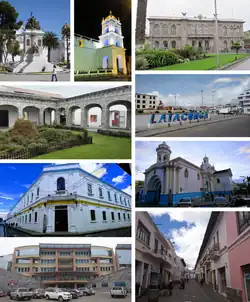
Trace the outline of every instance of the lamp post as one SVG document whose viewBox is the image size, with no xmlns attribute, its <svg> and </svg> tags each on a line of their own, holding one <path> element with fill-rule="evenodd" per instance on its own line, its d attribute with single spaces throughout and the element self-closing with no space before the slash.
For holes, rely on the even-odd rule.
<svg viewBox="0 0 250 302">
<path fill-rule="evenodd" d="M 203 106 L 203 92 L 205 91 L 201 90 L 201 94 L 202 104 L 202 108 Z"/>
<path fill-rule="evenodd" d="M 219 41 L 218 36 L 218 20 L 217 5 L 217 0 L 214 0 L 215 12 L 214 17 L 215 15 L 215 28 L 216 32 L 215 37 L 216 55 L 217 61 L 217 68 L 220 68 L 220 64 L 219 51 L 218 45 Z"/>
<path fill-rule="evenodd" d="M 169 96 L 173 96 L 175 100 L 174 104 L 176 108 L 177 102 L 177 97 L 180 96 L 178 93 L 176 94 L 169 94 Z"/>
<path fill-rule="evenodd" d="M 215 109 L 215 103 L 214 96 L 215 90 L 212 90 L 212 99 L 213 105 L 213 109 Z"/>
</svg>

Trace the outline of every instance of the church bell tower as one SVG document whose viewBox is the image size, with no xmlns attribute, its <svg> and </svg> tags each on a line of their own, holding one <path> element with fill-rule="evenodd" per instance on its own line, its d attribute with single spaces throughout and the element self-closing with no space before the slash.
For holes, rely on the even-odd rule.
<svg viewBox="0 0 250 302">
<path fill-rule="evenodd" d="M 169 162 L 171 153 L 170 147 L 164 142 L 158 146 L 156 150 L 157 154 L 157 162 L 158 164 L 162 163 Z"/>
</svg>

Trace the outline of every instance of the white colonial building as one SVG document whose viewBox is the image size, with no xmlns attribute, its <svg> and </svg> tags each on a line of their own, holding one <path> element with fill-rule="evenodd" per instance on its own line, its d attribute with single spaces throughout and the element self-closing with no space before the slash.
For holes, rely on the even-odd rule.
<svg viewBox="0 0 250 302">
<path fill-rule="evenodd" d="M 136 93 L 135 97 L 136 109 L 136 110 L 143 109 L 151 108 L 156 109 L 159 105 L 159 103 L 158 96 L 154 95 L 146 94 Z"/>
<path fill-rule="evenodd" d="M 246 114 L 250 114 L 250 89 L 247 89 L 247 90 L 240 94 L 238 98 L 240 104 L 243 108 L 244 113 Z"/>
<path fill-rule="evenodd" d="M 10 211 L 7 218 L 7 224 L 15 224 L 20 228 L 27 230 L 31 230 L 40 233 L 55 233 L 59 232 L 84 233 L 129 227 L 131 224 L 131 196 L 119 190 L 89 173 L 81 169 L 78 164 L 66 164 L 64 165 L 54 165 L 45 167 L 39 177 L 30 187 Z"/>
<path fill-rule="evenodd" d="M 185 267 L 186 265 L 184 260 L 177 256 L 173 245 L 170 240 L 165 237 L 156 226 L 151 217 L 147 212 L 137 212 L 136 216 L 136 285 L 138 290 L 137 295 L 140 295 L 142 290 L 149 288 L 157 288 L 167 284 L 171 278 L 172 281 L 179 281 L 184 275 Z"/>
<path fill-rule="evenodd" d="M 180 157 L 170 160 L 171 151 L 168 145 L 164 142 L 157 147 L 156 152 L 157 162 L 149 167 L 145 172 L 144 190 L 140 192 L 140 201 L 146 203 L 150 203 L 172 205 L 177 203 L 180 199 L 185 197 L 198 198 L 209 195 L 230 195 L 232 191 L 232 174 L 231 169 L 216 171 L 214 166 L 209 163 L 209 158 L 205 156 L 200 167 Z"/>
<path fill-rule="evenodd" d="M 202 48 L 203 51 L 212 52 L 216 52 L 216 35 L 215 18 L 207 18 L 202 16 L 190 17 L 184 15 L 181 17 L 152 17 L 148 18 L 149 22 L 149 34 L 148 41 L 151 48 L 173 49 L 171 48 L 182 49 L 186 44 L 197 48 Z M 218 48 L 220 52 L 226 52 L 231 51 L 232 42 L 240 42 L 243 48 L 244 44 L 243 40 L 244 34 L 243 25 L 245 21 L 232 19 L 218 19 Z"/>
</svg>

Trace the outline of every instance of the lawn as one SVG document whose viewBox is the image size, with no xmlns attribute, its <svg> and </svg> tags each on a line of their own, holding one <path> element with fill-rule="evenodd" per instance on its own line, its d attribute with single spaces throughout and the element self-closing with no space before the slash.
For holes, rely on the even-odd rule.
<svg viewBox="0 0 250 302">
<path fill-rule="evenodd" d="M 85 145 L 68 149 L 58 151 L 43 155 L 35 158 L 38 159 L 131 159 L 131 138 L 123 138 L 108 136 L 104 136 L 93 132 L 89 132 L 89 135 L 93 137 L 93 144 L 89 145 Z"/>
<path fill-rule="evenodd" d="M 213 55 L 209 55 L 209 58 L 204 59 L 200 60 L 192 61 L 185 63 L 176 64 L 168 66 L 160 67 L 152 69 L 153 70 L 215 70 L 217 67 L 217 63 L 216 56 L 214 53 Z M 236 54 L 220 54 L 220 63 L 221 67 L 225 65 L 229 64 L 235 61 L 235 58 Z M 250 55 L 248 54 L 238 54 L 236 58 L 241 59 Z"/>
</svg>

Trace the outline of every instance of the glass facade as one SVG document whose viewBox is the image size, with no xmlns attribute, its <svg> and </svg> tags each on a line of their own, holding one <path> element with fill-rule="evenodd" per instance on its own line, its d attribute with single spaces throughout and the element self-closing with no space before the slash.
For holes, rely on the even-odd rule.
<svg viewBox="0 0 250 302">
<path fill-rule="evenodd" d="M 16 256 L 30 256 L 28 255 L 32 256 L 34 255 L 35 256 L 39 256 L 39 247 L 36 247 L 32 248 L 23 248 L 19 250 L 16 250 Z"/>
<path fill-rule="evenodd" d="M 112 256 L 112 250 L 108 250 L 103 248 L 104 249 L 100 248 L 101 249 L 96 248 L 92 247 L 94 248 L 91 248 L 91 255 L 94 256 Z"/>
</svg>

